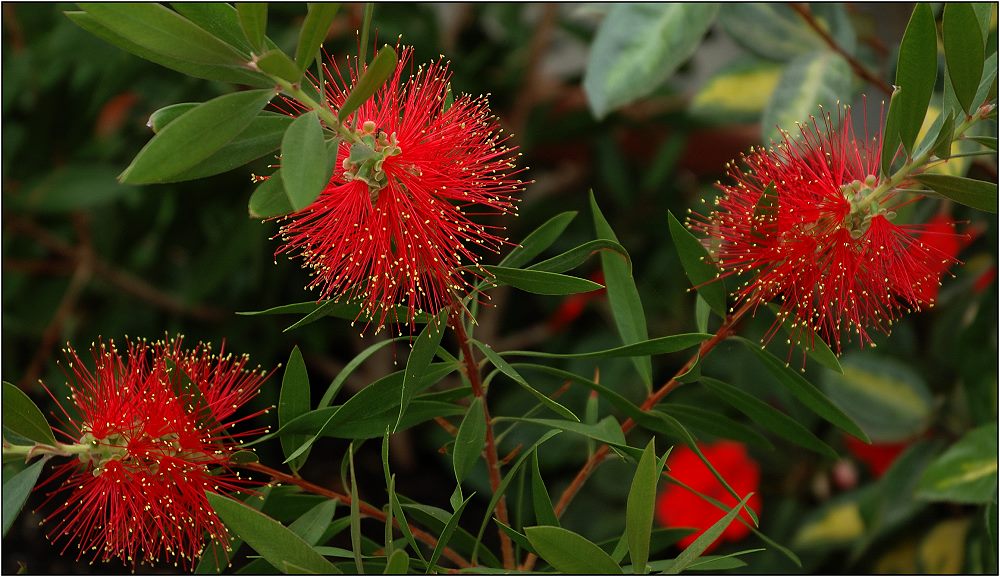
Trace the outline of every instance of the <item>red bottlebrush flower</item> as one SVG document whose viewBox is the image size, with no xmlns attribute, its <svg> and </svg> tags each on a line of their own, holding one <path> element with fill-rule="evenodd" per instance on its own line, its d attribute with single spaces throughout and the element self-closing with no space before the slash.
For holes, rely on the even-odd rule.
<svg viewBox="0 0 1000 577">
<path fill-rule="evenodd" d="M 206 537 L 228 544 L 226 528 L 208 504 L 205 491 L 224 493 L 245 490 L 254 484 L 230 467 L 230 456 L 239 449 L 239 437 L 262 433 L 262 429 L 235 435 L 226 430 L 236 422 L 228 418 L 257 393 L 266 375 L 245 370 L 247 357 L 213 356 L 203 344 L 191 352 L 182 351 L 179 340 L 168 343 L 129 342 L 123 355 L 112 341 L 91 347 L 95 370 L 88 368 L 72 348 L 67 349 L 69 398 L 76 409 L 72 414 L 59 403 L 62 413 L 60 434 L 69 439 L 69 449 L 79 457 L 59 467 L 39 488 L 61 482 L 42 505 L 57 504 L 42 522 L 49 524 L 48 538 L 65 541 L 64 552 L 75 542 L 81 556 L 92 550 L 95 560 L 107 561 L 117 558 L 134 566 L 161 560 L 190 568 L 203 551 Z"/>
<path fill-rule="evenodd" d="M 844 435 L 845 446 L 850 453 L 860 461 L 866 464 L 876 478 L 880 478 L 891 466 L 899 455 L 910 445 L 911 441 L 880 443 L 868 444 L 849 435 Z"/>
<path fill-rule="evenodd" d="M 755 149 L 741 159 L 746 172 L 731 164 L 729 172 L 736 184 L 718 186 L 723 192 L 709 216 L 693 214 L 688 226 L 708 236 L 708 243 L 723 276 L 749 273 L 752 278 L 734 293 L 737 300 L 755 306 L 777 299 L 782 319 L 790 317 L 807 338 L 817 333 L 840 353 L 842 331 L 855 331 L 861 344 L 871 343 L 870 328 L 887 334 L 893 322 L 905 312 L 934 304 L 924 298 L 938 282 L 941 273 L 954 256 L 921 239 L 929 227 L 922 225 L 899 225 L 892 222 L 900 202 L 894 191 L 884 186 L 879 174 L 881 137 L 855 139 L 849 108 L 845 107 L 838 130 L 828 114 L 822 128 L 815 122 L 801 128 L 802 139 L 794 141 L 786 134 L 783 142 L 769 150 Z M 772 338 L 780 325 L 777 321 L 766 338 Z M 936 236 L 941 240 L 949 233 L 939 232 Z"/>
<path fill-rule="evenodd" d="M 671 483 L 659 495 L 656 506 L 656 518 L 663 527 L 690 527 L 698 530 L 682 538 L 678 543 L 683 547 L 689 546 L 706 530 L 725 516 L 726 512 L 679 485 Z M 719 441 L 713 444 L 699 444 L 699 448 L 707 459 L 736 492 L 742 495 L 754 492 L 748 503 L 758 513 L 761 507 L 761 499 L 757 493 L 760 477 L 759 465 L 750 457 L 742 444 L 731 441 Z M 674 448 L 667 463 L 671 477 L 691 488 L 715 499 L 731 508 L 739 503 L 715 477 L 694 451 L 686 446 L 680 445 Z M 722 541 L 739 541 L 749 534 L 750 528 L 734 519 L 721 536 Z M 745 521 L 753 523 L 748 513 L 744 511 L 739 513 Z M 706 551 L 712 551 L 720 541 L 715 541 Z"/>
<path fill-rule="evenodd" d="M 483 97 L 459 96 L 448 106 L 450 70 L 443 60 L 420 67 L 406 79 L 413 49 L 404 48 L 392 79 L 345 121 L 345 125 L 354 127 L 363 144 L 340 143 L 338 164 L 326 189 L 310 207 L 289 216 L 279 231 L 284 244 L 275 252 L 299 256 L 314 275 L 307 288 L 319 289 L 321 298 L 358 301 L 376 324 L 376 332 L 388 322 L 402 322 L 394 313 L 394 305 L 407 307 L 411 325 L 417 312 L 436 313 L 450 304 L 472 285 L 462 267 L 474 266 L 481 258 L 475 246 L 496 252 L 508 240 L 496 234 L 504 228 L 473 221 L 476 217 L 516 213 L 514 194 L 524 189 L 513 163 L 515 155 Z M 347 83 L 337 69 L 333 77 L 341 80 L 327 85 L 327 101 L 334 112 L 342 106 L 359 73 L 352 65 Z"/>
</svg>

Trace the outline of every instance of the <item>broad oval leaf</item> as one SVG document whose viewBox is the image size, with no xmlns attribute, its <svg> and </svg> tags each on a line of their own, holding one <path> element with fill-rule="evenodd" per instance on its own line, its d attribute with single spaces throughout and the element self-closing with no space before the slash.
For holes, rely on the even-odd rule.
<svg viewBox="0 0 1000 577">
<path fill-rule="evenodd" d="M 628 345 L 647 340 L 648 332 L 645 313 L 631 269 L 631 262 L 627 254 L 621 255 L 602 251 L 600 257 L 606 285 L 608 300 L 616 326 L 623 343 Z M 617 242 L 617 236 L 599 208 L 594 193 L 590 190 L 590 201 L 596 236 L 600 239 Z M 633 359 L 633 363 L 647 391 L 651 391 L 652 383 L 652 370 L 651 361 L 648 357 L 638 356 Z"/>
<path fill-rule="evenodd" d="M 284 190 L 279 168 L 266 179 L 256 187 L 249 200 L 248 207 L 249 216 L 253 218 L 266 218 L 283 215 L 295 212 Z M 312 310 L 316 310 L 320 306 L 313 303 L 302 303 L 312 305 Z M 242 313 L 245 314 L 268 314 L 267 310 L 259 313 Z"/>
<path fill-rule="evenodd" d="M 625 524 L 625 533 L 630 557 L 636 574 L 644 574 L 650 551 L 650 541 L 658 482 L 661 470 L 655 451 L 655 438 L 650 440 L 638 463 L 627 498 Z"/>
<path fill-rule="evenodd" d="M 727 64 L 723 68 L 712 75 L 700 88 L 692 99 L 688 112 L 702 121 L 717 124 L 758 122 L 781 76 L 782 67 L 776 63 L 765 61 L 752 57 L 741 57 Z M 734 3 L 723 10 L 721 18 L 731 9 L 752 5 Z M 753 4 L 753 5 L 772 6 L 772 4 Z"/>
<path fill-rule="evenodd" d="M 742 2 L 738 3 L 728 3 L 720 9 L 719 23 L 724 31 L 740 45 L 753 53 L 771 60 L 787 61 L 804 54 L 827 48 L 826 42 L 806 21 L 789 6 L 781 3 Z M 842 5 L 833 3 L 809 3 L 808 8 L 814 17 L 847 53 L 853 53 L 856 43 L 856 36 L 848 15 Z"/>
<path fill-rule="evenodd" d="M 603 288 L 600 284 L 582 278 L 548 272 L 495 266 L 482 266 L 481 268 L 494 277 L 491 282 L 494 286 L 509 285 L 526 292 L 545 295 L 563 295 L 589 292 Z"/>
<path fill-rule="evenodd" d="M 394 48 L 386 44 L 377 54 L 370 65 L 365 69 L 360 78 L 351 90 L 338 113 L 338 118 L 342 121 L 347 118 L 382 87 L 390 77 L 397 66 L 398 58 Z"/>
<path fill-rule="evenodd" d="M 295 119 L 288 128 L 282 140 L 282 166 L 281 177 L 285 191 L 293 208 L 297 211 L 306 208 L 317 198 L 329 182 L 332 168 L 326 153 L 322 128 L 316 111 L 312 111 Z"/>
<path fill-rule="evenodd" d="M 472 470 L 482 453 L 485 442 L 487 427 L 483 410 L 481 397 L 475 397 L 466 412 L 455 439 L 452 453 L 453 467 L 457 482 L 460 484 Z"/>
<path fill-rule="evenodd" d="M 282 135 L 294 119 L 289 116 L 264 112 L 257 116 L 246 129 L 239 133 L 236 137 L 210 156 L 189 169 L 172 177 L 172 181 L 178 182 L 198 179 L 230 171 L 277 150 L 280 146 Z"/>
<path fill-rule="evenodd" d="M 859 352 L 846 354 L 842 360 L 843 374 L 825 373 L 822 381 L 823 389 L 846 413 L 852 417 L 874 442 L 898 442 L 917 436 L 929 426 L 933 409 L 933 400 L 930 392 L 920 374 L 906 364 L 872 353 Z"/>
<path fill-rule="evenodd" d="M 998 207 L 998 183 L 977 180 L 964 177 L 941 174 L 922 174 L 913 177 L 919 182 L 939 194 L 954 201 L 986 212 L 997 213 Z"/>
<path fill-rule="evenodd" d="M 300 30 L 295 55 L 295 61 L 301 71 L 305 71 L 313 61 L 320 49 L 339 7 L 338 3 L 315 2 L 308 4 L 308 12 Z"/>
<path fill-rule="evenodd" d="M 801 402 L 816 414 L 842 430 L 866 442 L 871 442 L 866 433 L 846 414 L 818 389 L 798 373 L 765 349 L 742 337 L 733 337 L 758 357 L 777 382 L 789 391 Z"/>
<path fill-rule="evenodd" d="M 2 489 L 3 493 L 2 506 L 2 535 L 5 536 L 20 512 L 36 483 L 45 461 L 39 460 L 3 482 Z"/>
<path fill-rule="evenodd" d="M 790 132 L 793 137 L 797 134 L 796 123 L 806 123 L 821 105 L 828 110 L 836 110 L 838 102 L 849 98 L 853 79 L 850 67 L 846 60 L 838 54 L 826 49 L 799 56 L 789 63 L 772 95 L 761 121 L 763 142 L 782 141 L 782 129 Z"/>
<path fill-rule="evenodd" d="M 122 182 L 132 184 L 145 184 L 165 182 L 209 157 L 248 127 L 274 94 L 274 89 L 261 89 L 227 94 L 201 104 L 185 113 L 167 125 L 146 144 L 131 163 L 119 177 Z"/>
<path fill-rule="evenodd" d="M 964 110 L 971 115 L 973 111 L 974 101 L 983 71 L 985 49 L 982 35 L 969 32 L 976 30 L 979 25 L 978 19 L 971 3 L 946 3 L 943 13 L 942 26 L 942 33 L 948 76 L 956 97 Z"/>
<path fill-rule="evenodd" d="M 19 387 L 7 382 L 2 382 L 2 417 L 3 427 L 20 436 L 38 443 L 56 446 L 57 442 L 52 431 L 43 414 L 29 397 Z"/>
<path fill-rule="evenodd" d="M 595 116 L 602 118 L 613 110 L 650 94 L 692 55 L 720 9 L 716 3 L 626 3 L 613 5 L 599 28 L 592 44 L 584 78 L 584 89 Z"/>
<path fill-rule="evenodd" d="M 525 535 L 538 554 L 558 572 L 574 574 L 622 574 L 621 568 L 610 556 L 594 543 L 575 533 L 561 527 L 545 526 L 525 527 Z"/>
<path fill-rule="evenodd" d="M 283 374 L 277 410 L 279 427 L 284 426 L 292 420 L 310 411 L 310 401 L 311 389 L 305 363 L 299 348 L 295 346 L 291 352 Z M 309 435 L 305 434 L 283 435 L 280 439 L 282 450 L 286 458 L 290 457 L 291 453 L 307 440 Z M 298 470 L 306 460 L 307 452 L 291 461 L 292 470 Z"/>
<path fill-rule="evenodd" d="M 171 122 L 201 104 L 193 101 L 188 103 L 178 103 L 161 108 L 153 112 L 150 116 L 147 122 L 147 126 L 155 133 L 159 133 L 163 128 Z"/>
<path fill-rule="evenodd" d="M 312 548 L 310 544 L 301 537 L 268 516 L 242 503 L 212 492 L 206 492 L 209 503 L 228 528 L 239 536 L 273 566 L 285 573 L 296 573 L 341 574 L 338 569 Z"/>
<path fill-rule="evenodd" d="M 985 504 L 996 499 L 998 480 L 998 429 L 996 422 L 979 427 L 969 432 L 948 449 L 925 470 L 917 488 L 917 497 L 925 500 L 964 503 Z"/>
<path fill-rule="evenodd" d="M 702 244 L 677 220 L 672 213 L 668 213 L 669 230 L 682 265 L 693 287 L 708 304 L 712 310 L 722 317 L 726 317 L 726 290 L 718 269 L 712 262 L 709 254 Z"/>
</svg>

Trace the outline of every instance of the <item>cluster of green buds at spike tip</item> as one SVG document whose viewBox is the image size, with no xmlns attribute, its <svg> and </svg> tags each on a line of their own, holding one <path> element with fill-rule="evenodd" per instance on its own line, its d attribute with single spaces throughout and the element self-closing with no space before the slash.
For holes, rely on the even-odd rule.
<svg viewBox="0 0 1000 577">
<path fill-rule="evenodd" d="M 873 217 L 880 214 L 891 220 L 896 216 L 895 212 L 889 211 L 880 204 L 877 198 L 873 198 L 872 194 L 878 183 L 878 178 L 874 175 L 869 175 L 863 180 L 855 180 L 842 186 L 841 191 L 850 204 L 851 209 L 846 219 L 845 225 L 850 229 L 852 237 L 856 239 L 861 237 L 867 229 Z"/>
<path fill-rule="evenodd" d="M 399 155 L 402 151 L 398 144 L 396 132 L 387 135 L 384 131 L 377 129 L 375 122 L 370 120 L 364 122 L 361 127 L 356 131 L 359 138 L 351 147 L 349 156 L 343 160 L 342 165 L 344 170 L 343 177 L 346 181 L 361 180 L 369 186 L 372 204 L 377 201 L 379 191 L 387 185 L 387 177 L 383 169 L 384 160 L 391 156 Z"/>
</svg>

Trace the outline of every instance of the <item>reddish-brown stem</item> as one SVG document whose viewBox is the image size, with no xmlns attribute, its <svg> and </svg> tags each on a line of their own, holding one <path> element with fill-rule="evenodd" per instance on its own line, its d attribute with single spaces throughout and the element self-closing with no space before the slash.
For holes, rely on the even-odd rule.
<svg viewBox="0 0 1000 577">
<path fill-rule="evenodd" d="M 788 5 L 802 17 L 805 22 L 818 34 L 831 49 L 843 57 L 848 63 L 855 74 L 878 88 L 888 96 L 892 95 L 893 89 L 891 85 L 868 69 L 852 55 L 842 48 L 838 43 L 818 21 L 812 13 L 808 6 L 802 3 L 792 3 Z"/>
<path fill-rule="evenodd" d="M 282 483 L 293 484 L 308 492 L 334 500 L 346 505 L 351 505 L 351 497 L 280 471 L 259 463 L 244 463 L 237 466 L 267 475 L 272 479 Z M 360 514 L 382 522 L 386 522 L 386 515 L 379 509 L 363 501 L 358 502 Z M 411 534 L 417 539 L 432 547 L 437 547 L 437 539 L 431 534 L 416 527 L 409 525 Z M 452 549 L 445 547 L 442 554 L 460 568 L 471 567 L 470 562 Z M 399 519 L 393 518 L 393 525 L 399 527 Z"/>
<path fill-rule="evenodd" d="M 730 314 L 712 337 L 702 343 L 698 350 L 674 375 L 668 382 L 649 394 L 639 408 L 644 411 L 649 411 L 671 392 L 682 384 L 678 379 L 687 373 L 699 360 L 703 358 L 723 340 L 731 334 L 736 324 L 752 307 L 752 303 L 745 303 L 742 307 Z M 563 491 L 554 507 L 554 511 L 557 517 L 561 516 L 592 473 L 603 461 L 609 452 L 608 445 L 602 445 L 587 460 L 567 488 Z M 533 568 L 537 558 L 534 554 L 528 554 L 520 568 L 523 571 L 529 571 Z M 632 418 L 628 418 L 621 425 L 622 432 L 627 433 L 637 425 Z"/>
<path fill-rule="evenodd" d="M 456 311 L 450 318 L 450 324 L 457 338 L 465 366 L 465 372 L 475 396 L 482 399 L 482 408 L 486 425 L 485 453 L 491 489 L 495 494 L 498 490 L 501 482 L 500 469 L 493 428 L 485 396 L 478 365 L 473 354 L 470 339 L 463 324 L 460 310 L 456 306 Z M 498 529 L 501 546 L 503 564 L 506 569 L 515 569 L 513 546 L 510 537 L 502 530 Z M 509 525 L 508 514 L 505 495 L 501 497 L 495 508 L 497 519 L 505 525 Z"/>
</svg>

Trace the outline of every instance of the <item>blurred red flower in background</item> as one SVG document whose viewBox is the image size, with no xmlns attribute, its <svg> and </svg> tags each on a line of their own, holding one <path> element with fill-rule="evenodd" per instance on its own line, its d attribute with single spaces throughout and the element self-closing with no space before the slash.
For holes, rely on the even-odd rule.
<svg viewBox="0 0 1000 577">
<path fill-rule="evenodd" d="M 698 530 L 682 538 L 679 542 L 680 547 L 686 547 L 696 540 L 701 534 L 724 516 L 725 512 L 678 484 L 669 483 L 659 495 L 656 506 L 656 516 L 659 523 L 665 527 L 690 527 Z M 762 500 L 757 492 L 760 480 L 760 470 L 758 465 L 748 454 L 743 444 L 732 441 L 719 441 L 713 444 L 699 444 L 699 448 L 707 459 L 738 494 L 755 493 L 747 503 L 759 514 Z M 739 503 L 715 477 L 694 451 L 686 446 L 678 445 L 673 450 L 667 462 L 671 477 L 697 491 L 713 498 L 731 508 Z M 739 541 L 749 534 L 750 528 L 735 520 L 725 530 L 720 539 L 710 545 L 707 551 L 711 551 L 722 541 Z M 745 521 L 752 523 L 749 513 L 744 511 L 740 514 Z"/>
<path fill-rule="evenodd" d="M 848 451 L 858 460 L 866 464 L 876 478 L 880 478 L 891 466 L 897 457 L 911 444 L 912 440 L 868 444 L 850 435 L 844 435 L 845 445 Z"/>
</svg>

